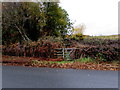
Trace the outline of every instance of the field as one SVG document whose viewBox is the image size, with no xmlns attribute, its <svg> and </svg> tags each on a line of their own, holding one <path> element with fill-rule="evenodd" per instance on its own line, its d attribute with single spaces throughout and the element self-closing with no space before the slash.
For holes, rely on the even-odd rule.
<svg viewBox="0 0 120 90">
<path fill-rule="evenodd" d="M 111 39 L 112 40 L 120 38 L 120 35 L 110 35 L 106 36 L 95 36 L 88 37 L 86 38 L 91 38 L 104 39 Z"/>
</svg>

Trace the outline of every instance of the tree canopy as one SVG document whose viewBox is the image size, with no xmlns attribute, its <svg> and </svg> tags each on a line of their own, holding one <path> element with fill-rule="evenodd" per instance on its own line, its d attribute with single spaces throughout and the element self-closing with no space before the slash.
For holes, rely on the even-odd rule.
<svg viewBox="0 0 120 90">
<path fill-rule="evenodd" d="M 36 41 L 43 36 L 49 36 L 64 37 L 67 33 L 69 28 L 70 29 L 72 27 L 72 23 L 71 23 L 67 13 L 65 10 L 60 7 L 58 3 L 54 2 L 36 2 L 38 3 L 32 2 L 3 2 L 2 5 L 2 24 L 3 40 L 3 44 L 16 43 L 14 42 L 23 41 Z"/>
</svg>

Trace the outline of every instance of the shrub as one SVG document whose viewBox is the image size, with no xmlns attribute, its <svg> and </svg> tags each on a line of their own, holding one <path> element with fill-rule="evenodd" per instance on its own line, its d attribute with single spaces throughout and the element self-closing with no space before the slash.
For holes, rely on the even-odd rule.
<svg viewBox="0 0 120 90">
<path fill-rule="evenodd" d="M 82 57 L 80 56 L 85 57 L 90 57 L 97 60 L 102 61 L 108 61 L 119 60 L 120 56 L 119 57 L 120 48 L 117 46 L 111 45 L 107 45 L 105 46 L 90 46 L 82 47 L 82 46 L 77 49 L 74 51 L 74 55 L 75 59 Z"/>
<path fill-rule="evenodd" d="M 8 46 L 4 46 L 3 49 L 3 54 L 7 55 L 16 56 L 21 56 L 34 57 L 38 57 L 53 58 L 54 56 L 54 50 L 52 49 L 57 48 L 58 48 L 62 47 L 62 43 L 57 41 L 58 42 L 54 41 L 50 42 L 52 41 L 47 39 L 45 40 L 44 38 L 43 40 L 36 42 L 26 43 L 22 45 L 19 45 L 18 43 Z"/>
<path fill-rule="evenodd" d="M 81 40 L 85 39 L 84 38 L 83 34 L 78 34 L 80 33 L 76 34 L 73 34 L 71 37 L 72 40 L 77 40 L 77 41 Z"/>
<path fill-rule="evenodd" d="M 112 61 L 119 60 L 120 56 L 119 54 L 120 50 L 119 46 L 118 46 L 120 43 L 120 39 L 111 40 L 109 39 L 94 39 L 96 38 L 92 39 L 85 39 L 79 42 L 79 46 L 77 41 L 77 45 L 75 40 L 74 44 L 73 42 L 72 44 L 72 40 L 67 39 L 66 38 L 64 42 L 61 38 L 47 37 L 42 39 L 37 42 L 26 43 L 22 45 L 16 44 L 11 45 L 7 46 L 3 46 L 2 48 L 2 50 L 3 48 L 2 53 L 6 55 L 16 56 L 20 56 L 35 57 L 41 57 L 50 58 L 54 58 L 54 50 L 52 49 L 59 48 L 63 48 L 65 43 L 65 41 L 68 46 L 68 48 L 71 47 L 71 48 L 75 47 L 79 49 L 74 49 L 70 55 L 70 58 L 69 56 L 65 58 L 75 59 L 79 59 L 81 56 L 85 58 L 89 57 L 101 62 L 102 61 Z M 71 42 L 70 44 L 68 43 Z"/>
</svg>

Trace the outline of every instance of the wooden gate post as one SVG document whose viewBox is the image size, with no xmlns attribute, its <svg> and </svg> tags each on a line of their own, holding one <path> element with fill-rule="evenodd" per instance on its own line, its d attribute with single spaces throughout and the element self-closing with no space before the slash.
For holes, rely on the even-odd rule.
<svg viewBox="0 0 120 90">
<path fill-rule="evenodd" d="M 65 51 L 64 47 L 62 51 L 63 53 L 63 60 L 65 58 L 64 54 L 65 56 Z"/>
</svg>

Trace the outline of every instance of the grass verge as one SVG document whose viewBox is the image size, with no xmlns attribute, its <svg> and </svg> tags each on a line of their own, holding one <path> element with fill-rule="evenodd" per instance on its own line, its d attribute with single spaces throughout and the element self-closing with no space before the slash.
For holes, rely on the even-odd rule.
<svg viewBox="0 0 120 90">
<path fill-rule="evenodd" d="M 42 61 L 44 60 L 40 61 L 40 60 L 35 58 L 34 60 L 30 58 L 30 60 L 27 56 L 27 58 L 20 57 L 16 57 L 12 58 L 14 57 L 11 58 L 11 56 L 6 56 L 8 57 L 3 57 L 3 60 L 4 61 L 5 60 L 9 62 L 3 62 L 3 64 L 4 65 L 9 65 L 18 66 L 22 66 L 37 67 L 43 67 L 56 68 L 60 68 L 71 69 L 69 68 L 74 69 L 86 69 L 101 70 L 115 70 L 113 71 L 119 70 L 119 61 L 115 61 L 111 62 L 107 63 L 109 62 L 100 63 L 96 63 L 94 60 L 94 59 L 88 57 L 86 58 L 82 58 L 72 61 Z M 11 61 L 14 61 L 12 60 L 16 60 L 15 62 L 11 62 L 10 64 L 10 60 Z M 26 61 L 27 62 L 22 62 L 22 61 Z M 18 61 L 20 62 L 17 62 Z"/>
</svg>

